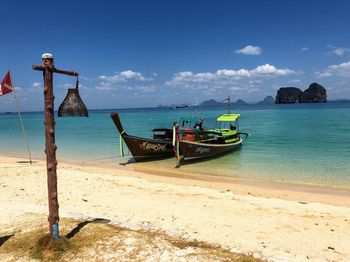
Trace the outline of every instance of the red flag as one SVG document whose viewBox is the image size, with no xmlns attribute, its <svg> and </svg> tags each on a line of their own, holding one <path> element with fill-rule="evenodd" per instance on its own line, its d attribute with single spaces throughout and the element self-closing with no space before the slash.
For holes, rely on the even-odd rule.
<svg viewBox="0 0 350 262">
<path fill-rule="evenodd" d="M 10 75 L 10 71 L 8 71 L 5 76 L 2 82 L 1 81 L 0 90 L 0 96 L 4 95 L 8 93 L 11 93 L 13 90 L 13 86 Z"/>
</svg>

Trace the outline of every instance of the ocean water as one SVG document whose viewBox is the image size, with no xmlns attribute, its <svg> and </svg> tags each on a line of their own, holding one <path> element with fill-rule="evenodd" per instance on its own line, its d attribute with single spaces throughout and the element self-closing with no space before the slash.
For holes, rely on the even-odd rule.
<svg viewBox="0 0 350 262">
<path fill-rule="evenodd" d="M 231 107 L 231 112 L 243 114 L 239 122 L 241 132 L 247 132 L 252 135 L 244 141 L 242 147 L 235 152 L 213 159 L 209 159 L 205 161 L 191 162 L 180 167 L 182 171 L 196 172 L 219 176 L 225 176 L 249 179 L 257 179 L 315 184 L 346 188 L 350 189 L 350 102 L 333 102 L 324 104 L 260 105 L 251 105 L 235 107 Z M 56 128 L 57 160 L 70 159 L 89 161 L 107 160 L 113 162 L 126 162 L 130 156 L 119 158 L 119 135 L 110 117 L 110 112 L 115 111 L 119 112 L 125 129 L 129 134 L 145 137 L 151 137 L 153 127 L 171 127 L 173 121 L 184 116 L 202 115 L 205 119 L 205 125 L 209 127 L 214 124 L 216 117 L 227 112 L 227 108 L 199 108 L 197 112 L 193 107 L 179 110 L 169 109 L 135 109 L 113 110 L 91 110 L 89 118 L 56 118 Z M 0 113 L 0 154 L 26 156 L 26 149 L 24 140 L 17 115 L 13 113 Z M 23 113 L 23 118 L 31 146 L 32 154 L 36 157 L 44 158 L 44 137 L 43 114 L 39 113 Z M 176 162 L 174 158 L 145 163 L 145 165 L 165 167 L 171 169 L 175 168 Z"/>
</svg>

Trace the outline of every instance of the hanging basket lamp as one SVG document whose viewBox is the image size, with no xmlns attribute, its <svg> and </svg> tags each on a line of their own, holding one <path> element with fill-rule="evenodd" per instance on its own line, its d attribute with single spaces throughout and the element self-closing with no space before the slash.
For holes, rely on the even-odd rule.
<svg viewBox="0 0 350 262">
<path fill-rule="evenodd" d="M 77 87 L 68 89 L 68 92 L 64 100 L 60 106 L 58 112 L 58 117 L 75 116 L 88 117 L 88 111 L 86 106 L 80 97 L 78 88 L 79 86 L 79 81 L 77 77 L 76 86 Z"/>
</svg>

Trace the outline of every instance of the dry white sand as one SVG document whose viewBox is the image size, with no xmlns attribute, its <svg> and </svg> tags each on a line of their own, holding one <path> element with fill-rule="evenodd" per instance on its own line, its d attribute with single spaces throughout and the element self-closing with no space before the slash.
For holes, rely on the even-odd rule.
<svg viewBox="0 0 350 262">
<path fill-rule="evenodd" d="M 149 170 L 140 165 L 120 166 L 116 164 L 105 168 L 60 163 L 58 167 L 58 184 L 60 211 L 60 217 L 96 217 L 110 219 L 113 223 L 131 228 L 138 228 L 162 230 L 172 235 L 218 244 L 235 252 L 241 252 L 274 261 L 350 261 L 350 193 L 345 190 L 330 189 L 319 187 L 279 184 L 256 184 L 224 178 L 197 177 L 192 174 L 178 174 L 165 170 Z M 18 163 L 16 158 L 0 157 L 0 231 L 2 235 L 12 233 L 22 222 L 30 222 L 35 218 L 31 214 L 36 214 L 45 217 L 47 213 L 47 194 L 46 163 L 39 161 L 32 165 Z"/>
</svg>

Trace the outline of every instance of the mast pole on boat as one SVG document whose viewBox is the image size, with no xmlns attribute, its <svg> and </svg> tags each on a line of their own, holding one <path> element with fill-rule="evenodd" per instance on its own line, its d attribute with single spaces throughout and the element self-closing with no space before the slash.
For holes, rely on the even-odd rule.
<svg viewBox="0 0 350 262">
<path fill-rule="evenodd" d="M 228 98 L 228 112 L 230 115 L 230 103 L 231 105 L 230 100 L 230 95 Z"/>
</svg>

